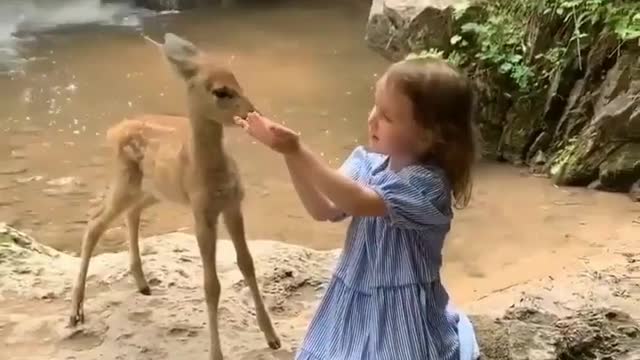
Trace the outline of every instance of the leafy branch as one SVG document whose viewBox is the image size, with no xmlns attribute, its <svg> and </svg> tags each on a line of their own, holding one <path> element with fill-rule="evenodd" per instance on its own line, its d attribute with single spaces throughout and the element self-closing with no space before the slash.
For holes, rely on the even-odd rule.
<svg viewBox="0 0 640 360">
<path fill-rule="evenodd" d="M 490 0 L 481 5 L 485 8 L 486 19 L 466 21 L 465 15 L 469 8 L 465 6 L 456 9 L 454 14 L 458 25 L 458 31 L 450 38 L 451 48 L 446 57 L 459 66 L 493 70 L 512 84 L 513 90 L 526 94 L 547 84 L 555 72 L 567 58 L 576 56 L 580 65 L 583 50 L 589 47 L 601 30 L 614 34 L 621 44 L 630 41 L 634 41 L 640 38 L 640 2 L 629 0 Z M 538 49 L 531 42 L 532 31 L 546 31 L 548 27 L 558 31 L 539 36 L 550 37 L 549 46 Z"/>
</svg>

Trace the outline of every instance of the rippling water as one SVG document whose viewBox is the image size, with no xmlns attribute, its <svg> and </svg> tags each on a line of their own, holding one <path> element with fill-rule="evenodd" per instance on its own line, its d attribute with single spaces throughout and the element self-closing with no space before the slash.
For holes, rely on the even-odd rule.
<svg viewBox="0 0 640 360">
<path fill-rule="evenodd" d="M 131 6 L 128 2 L 119 2 L 103 3 L 99 0 L 10 0 L 0 3 L 0 71 L 5 72 L 18 70 L 27 59 L 22 57 L 26 47 L 38 45 L 34 43 L 41 32 L 51 30 L 57 30 L 81 25 L 98 24 L 105 26 L 116 26 L 137 27 L 141 26 L 141 18 L 145 16 L 152 16 L 153 12 Z"/>
</svg>

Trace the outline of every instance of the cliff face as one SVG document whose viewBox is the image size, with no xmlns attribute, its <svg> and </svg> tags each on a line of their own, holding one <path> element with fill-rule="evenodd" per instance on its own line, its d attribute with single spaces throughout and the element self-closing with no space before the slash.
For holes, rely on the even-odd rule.
<svg viewBox="0 0 640 360">
<path fill-rule="evenodd" d="M 464 70 L 476 80 L 481 101 L 481 113 L 478 121 L 484 140 L 484 149 L 487 156 L 530 166 L 532 171 L 548 175 L 558 185 L 587 186 L 609 191 L 630 192 L 636 200 L 640 176 L 640 49 L 637 38 L 640 33 L 640 17 L 633 14 L 638 4 L 621 1 L 614 10 L 590 9 L 591 1 L 579 1 L 577 6 L 558 0 L 550 1 L 546 9 L 515 0 L 508 7 L 505 1 L 498 0 L 490 2 L 451 0 L 374 0 L 370 13 L 366 37 L 368 44 L 390 60 L 397 60 L 425 50 L 437 51 Z M 571 12 L 580 10 L 581 21 L 574 23 Z"/>
</svg>

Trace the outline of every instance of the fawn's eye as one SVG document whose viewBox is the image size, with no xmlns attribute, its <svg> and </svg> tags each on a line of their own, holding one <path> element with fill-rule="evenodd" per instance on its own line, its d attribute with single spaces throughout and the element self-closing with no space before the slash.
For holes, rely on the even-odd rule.
<svg viewBox="0 0 640 360">
<path fill-rule="evenodd" d="M 227 87 L 217 87 L 219 88 L 215 88 L 211 91 L 213 95 L 220 99 L 230 99 L 234 97 L 235 96 L 233 90 L 232 90 Z"/>
</svg>

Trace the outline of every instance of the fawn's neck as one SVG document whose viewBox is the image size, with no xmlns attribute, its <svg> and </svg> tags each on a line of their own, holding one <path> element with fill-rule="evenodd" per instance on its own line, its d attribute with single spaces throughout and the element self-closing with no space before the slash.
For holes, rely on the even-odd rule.
<svg viewBox="0 0 640 360">
<path fill-rule="evenodd" d="M 209 119 L 203 116 L 196 111 L 190 111 L 190 118 L 192 133 L 192 153 L 197 167 L 203 170 L 214 170 L 218 171 L 227 166 L 226 159 L 223 147 L 223 126 L 215 121 Z"/>
</svg>

